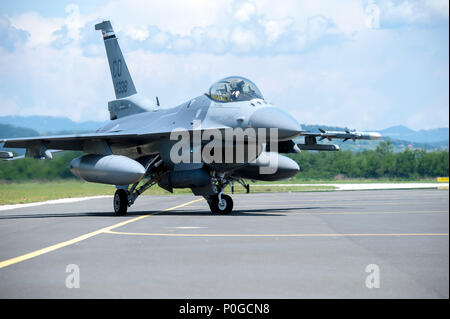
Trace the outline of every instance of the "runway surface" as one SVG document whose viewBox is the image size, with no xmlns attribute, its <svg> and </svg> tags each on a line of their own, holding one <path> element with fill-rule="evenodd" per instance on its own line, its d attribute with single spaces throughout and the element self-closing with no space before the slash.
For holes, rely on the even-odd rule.
<svg viewBox="0 0 450 319">
<path fill-rule="evenodd" d="M 449 298 L 449 192 L 445 190 L 379 190 L 375 191 L 278 193 L 233 195 L 235 212 L 228 216 L 212 215 L 205 201 L 195 196 L 141 196 L 125 217 L 117 217 L 112 214 L 112 198 L 99 198 L 69 203 L 48 204 L 0 211 L 0 298 L 408 298 Z M 79 270 L 79 288 L 67 288 L 66 279 L 77 275 L 68 265 L 75 265 Z M 376 283 L 376 274 L 379 278 L 379 288 L 368 288 L 366 284 Z"/>
</svg>

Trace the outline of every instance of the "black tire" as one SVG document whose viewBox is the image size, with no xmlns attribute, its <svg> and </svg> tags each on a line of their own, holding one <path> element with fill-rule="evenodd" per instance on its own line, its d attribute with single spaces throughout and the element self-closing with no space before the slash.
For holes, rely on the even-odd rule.
<svg viewBox="0 0 450 319">
<path fill-rule="evenodd" d="M 126 215 L 128 206 L 128 196 L 126 191 L 122 189 L 117 189 L 114 196 L 113 203 L 114 210 L 116 215 L 118 216 L 122 216 Z"/>
<path fill-rule="evenodd" d="M 225 202 L 221 205 L 219 205 L 219 200 L 218 195 L 213 197 L 210 201 L 209 204 L 212 213 L 220 214 L 222 215 L 226 215 L 231 213 L 233 208 L 233 202 L 232 198 L 228 195 L 223 194 L 222 196 L 221 194 L 222 200 Z"/>
</svg>

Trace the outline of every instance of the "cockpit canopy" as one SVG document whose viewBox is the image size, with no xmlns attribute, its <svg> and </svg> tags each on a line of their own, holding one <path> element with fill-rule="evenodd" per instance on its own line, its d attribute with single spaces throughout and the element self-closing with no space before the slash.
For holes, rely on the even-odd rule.
<svg viewBox="0 0 450 319">
<path fill-rule="evenodd" d="M 264 99 L 261 93 L 255 84 L 251 81 L 245 78 L 237 76 L 232 76 L 220 80 L 212 85 L 209 90 L 208 94 L 210 98 L 216 101 L 221 102 L 227 102 L 248 101 L 257 98 Z"/>
</svg>

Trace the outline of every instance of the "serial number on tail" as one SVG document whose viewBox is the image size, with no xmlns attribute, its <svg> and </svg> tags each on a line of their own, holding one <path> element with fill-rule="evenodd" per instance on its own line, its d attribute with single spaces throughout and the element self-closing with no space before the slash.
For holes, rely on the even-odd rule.
<svg viewBox="0 0 450 319">
<path fill-rule="evenodd" d="M 127 92 L 128 84 L 127 80 L 121 80 L 123 81 L 119 81 L 115 82 L 115 91 L 116 95 L 125 93 Z"/>
</svg>

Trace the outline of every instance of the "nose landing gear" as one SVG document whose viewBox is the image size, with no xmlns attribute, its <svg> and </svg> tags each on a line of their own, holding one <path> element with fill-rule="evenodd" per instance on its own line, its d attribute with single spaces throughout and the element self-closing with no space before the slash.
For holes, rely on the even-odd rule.
<svg viewBox="0 0 450 319">
<path fill-rule="evenodd" d="M 217 194 L 219 195 L 215 195 L 208 200 L 208 203 L 212 213 L 220 214 L 223 215 L 230 214 L 233 208 L 233 202 L 232 198 L 228 195 L 221 193 Z"/>
<path fill-rule="evenodd" d="M 213 186 L 213 190 L 217 193 L 213 195 L 205 196 L 205 198 L 209 205 L 211 212 L 217 214 L 226 215 L 231 213 L 233 208 L 233 202 L 232 198 L 228 195 L 224 194 L 224 189 L 232 180 L 230 177 L 226 178 L 223 173 L 212 172 L 212 177 L 211 181 Z"/>
</svg>

